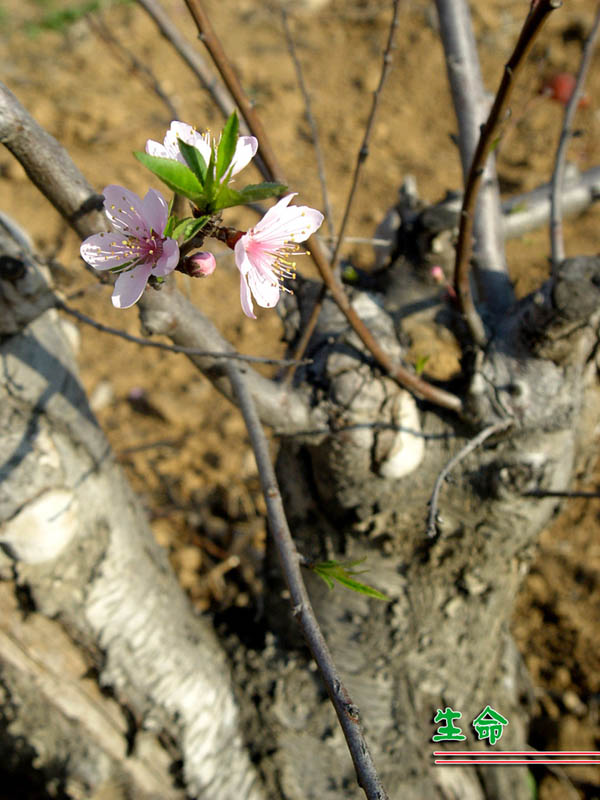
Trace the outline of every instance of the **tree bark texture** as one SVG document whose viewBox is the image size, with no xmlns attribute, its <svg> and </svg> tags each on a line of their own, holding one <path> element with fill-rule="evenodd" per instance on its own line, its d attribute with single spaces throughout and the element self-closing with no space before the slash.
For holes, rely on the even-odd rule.
<svg viewBox="0 0 600 800">
<path fill-rule="evenodd" d="M 70 797 L 89 797 L 106 782 L 117 781 L 136 797 L 183 798 L 186 790 L 197 798 L 260 798 L 264 796 L 244 748 L 226 660 L 209 621 L 194 615 L 170 568 L 164 552 L 155 544 L 144 510 L 131 491 L 87 403 L 63 323 L 54 310 L 42 310 L 50 304 L 46 275 L 22 249 L 7 241 L 1 252 L 23 265 L 22 275 L 13 281 L 1 280 L 2 302 L 15 307 L 14 314 L 3 316 L 0 436 L 3 443 L 0 471 L 0 604 L 0 684 L 3 696 L 2 763 L 17 760 L 43 771 L 47 786 L 57 786 Z M 16 601 L 26 595 L 26 607 Z M 180 776 L 172 775 L 178 761 Z M 19 741 L 28 743 L 19 754 Z"/>
<path fill-rule="evenodd" d="M 301 553 L 309 559 L 366 560 L 366 581 L 390 597 L 388 604 L 326 585 L 307 574 L 312 599 L 344 680 L 361 710 L 372 752 L 391 798 L 529 798 L 525 770 L 482 770 L 433 767 L 432 758 L 435 710 L 449 706 L 461 712 L 465 746 L 480 749 L 469 723 L 489 704 L 509 720 L 501 744 L 506 749 L 525 749 L 529 685 L 508 629 L 514 597 L 534 555 L 537 536 L 555 511 L 557 500 L 530 496 L 534 490 L 567 490 L 576 465 L 591 455 L 599 413 L 596 360 L 599 259 L 567 259 L 555 280 L 512 308 L 481 358 L 464 353 L 464 378 L 450 386 L 466 400 L 463 419 L 416 401 L 376 368 L 334 304 L 326 302 L 310 347 L 311 363 L 296 374 L 296 398 L 304 396 L 307 417 L 319 423 L 296 436 L 282 435 L 278 471 L 290 523 Z M 0 684 L 3 699 L 0 744 L 3 762 L 15 770 L 38 770 L 50 795 L 77 798 L 105 794 L 141 797 L 334 799 L 361 797 L 342 737 L 319 677 L 309 662 L 270 552 L 265 615 L 248 630 L 232 630 L 220 645 L 208 620 L 193 616 L 86 402 L 64 327 L 52 309 L 45 274 L 21 246 L 6 244 L 2 252 L 23 265 L 22 273 L 1 281 L 3 311 L 0 428 L 4 444 L 0 491 L 0 605 Z M 353 290 L 352 303 L 393 357 L 401 358 L 408 344 L 408 323 L 420 308 L 421 324 L 464 332 L 452 312 L 404 258 L 383 273 L 375 291 Z M 458 463 L 441 493 L 435 537 L 426 536 L 427 505 L 440 470 L 478 431 L 506 419 L 512 424 Z M 292 343 L 310 311 L 319 287 L 301 281 L 284 314 L 285 333 Z"/>
</svg>

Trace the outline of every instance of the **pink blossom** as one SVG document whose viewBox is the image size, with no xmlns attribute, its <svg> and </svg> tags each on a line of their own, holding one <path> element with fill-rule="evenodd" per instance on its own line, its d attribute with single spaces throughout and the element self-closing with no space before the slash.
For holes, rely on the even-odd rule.
<svg viewBox="0 0 600 800">
<path fill-rule="evenodd" d="M 105 210 L 114 230 L 89 236 L 81 245 L 80 252 L 83 259 L 96 270 L 111 270 L 119 274 L 114 287 L 112 298 L 113 305 L 118 308 L 129 308 L 141 297 L 150 276 L 165 277 L 177 266 L 179 259 L 179 248 L 176 240 L 163 236 L 168 218 L 168 204 L 160 192 L 150 188 L 143 200 L 136 194 L 118 185 L 109 185 L 104 190 Z"/>
<path fill-rule="evenodd" d="M 186 273 L 193 277 L 205 277 L 211 275 L 216 268 L 216 261 L 214 256 L 212 253 L 204 251 L 199 251 L 187 259 L 188 268 Z"/>
<path fill-rule="evenodd" d="M 198 149 L 208 166 L 211 156 L 212 138 L 209 132 L 201 133 L 188 124 L 178 121 L 172 121 L 163 141 L 163 145 L 153 140 L 147 140 L 145 148 L 146 152 L 150 155 L 176 160 L 184 164 L 186 163 L 180 151 L 178 144 L 178 139 Z M 232 175 L 237 174 L 249 163 L 256 153 L 258 146 L 258 140 L 252 136 L 243 136 L 238 138 L 235 152 L 229 167 Z"/>
<path fill-rule="evenodd" d="M 318 211 L 306 206 L 289 206 L 295 193 L 286 196 L 270 209 L 258 223 L 239 238 L 235 244 L 234 250 L 236 264 L 241 274 L 240 292 L 242 309 L 247 316 L 254 319 L 252 295 L 260 307 L 270 308 L 275 306 L 279 299 L 282 279 L 295 277 L 295 262 L 289 259 L 296 254 L 300 254 L 300 249 L 296 243 L 304 241 L 319 228 L 323 220 L 323 215 Z"/>
</svg>

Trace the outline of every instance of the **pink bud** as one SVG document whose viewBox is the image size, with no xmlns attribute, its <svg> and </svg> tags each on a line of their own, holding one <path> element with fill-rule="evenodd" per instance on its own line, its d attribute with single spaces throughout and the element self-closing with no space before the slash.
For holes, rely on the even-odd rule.
<svg viewBox="0 0 600 800">
<path fill-rule="evenodd" d="M 440 265 L 436 265 L 431 268 L 430 273 L 431 278 L 438 284 L 444 284 L 446 281 L 444 273 Z"/>
<path fill-rule="evenodd" d="M 214 271 L 216 267 L 216 261 L 214 255 L 209 252 L 205 252 L 201 251 L 194 254 L 188 260 L 188 274 L 193 277 L 205 277 L 211 275 Z"/>
</svg>

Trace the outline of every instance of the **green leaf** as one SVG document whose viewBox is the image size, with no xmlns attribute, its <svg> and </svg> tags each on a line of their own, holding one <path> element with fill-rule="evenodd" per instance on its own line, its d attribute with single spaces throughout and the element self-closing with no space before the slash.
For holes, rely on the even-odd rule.
<svg viewBox="0 0 600 800">
<path fill-rule="evenodd" d="M 425 355 L 419 357 L 416 362 L 415 367 L 416 375 L 421 376 L 430 357 L 429 355 Z"/>
<path fill-rule="evenodd" d="M 172 190 L 188 198 L 200 206 L 204 201 L 204 192 L 202 186 L 190 168 L 175 160 L 154 156 L 141 152 L 134 152 L 135 157 L 154 174 L 158 177 Z"/>
<path fill-rule="evenodd" d="M 211 149 L 211 154 L 205 178 L 204 186 L 207 208 L 214 210 L 214 203 L 215 195 L 218 194 L 218 182 L 215 186 L 215 152 L 214 145 Z"/>
<path fill-rule="evenodd" d="M 201 185 L 204 185 L 206 177 L 207 167 L 205 160 L 200 151 L 195 147 L 186 143 L 180 138 L 178 138 L 178 145 L 181 153 L 187 164 L 199 181 Z"/>
<path fill-rule="evenodd" d="M 174 238 L 179 238 L 181 235 L 186 241 L 197 235 L 200 230 L 204 227 L 210 218 L 210 215 L 205 215 L 198 218 L 187 218 L 181 221 L 175 226 L 171 235 Z"/>
<path fill-rule="evenodd" d="M 227 173 L 236 150 L 239 124 L 235 110 L 230 116 L 227 121 L 222 132 L 217 151 L 216 166 L 216 176 L 218 181 Z"/>
<path fill-rule="evenodd" d="M 234 206 L 241 205 L 252 202 L 283 194 L 287 187 L 283 184 L 271 182 L 264 182 L 264 183 L 253 185 L 249 185 L 238 191 L 232 189 L 223 182 L 211 208 L 215 211 Z"/>
<path fill-rule="evenodd" d="M 366 584 L 356 580 L 353 576 L 367 570 L 355 570 L 354 568 L 357 564 L 364 563 L 364 558 L 357 561 L 347 562 L 328 561 L 315 563 L 310 567 L 323 579 L 330 589 L 332 589 L 335 581 L 351 590 L 364 595 L 385 601 L 389 601 L 389 598 L 382 593 Z"/>
</svg>

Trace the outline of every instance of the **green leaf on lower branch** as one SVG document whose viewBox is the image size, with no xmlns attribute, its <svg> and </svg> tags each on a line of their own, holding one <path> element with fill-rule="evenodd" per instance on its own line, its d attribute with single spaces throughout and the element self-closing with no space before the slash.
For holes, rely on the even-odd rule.
<svg viewBox="0 0 600 800">
<path fill-rule="evenodd" d="M 356 561 L 346 562 L 328 561 L 314 563 L 310 567 L 313 571 L 323 579 L 331 590 L 334 586 L 334 582 L 336 581 L 348 589 L 364 595 L 388 602 L 390 598 L 372 587 L 355 579 L 355 575 L 360 574 L 368 570 L 354 570 L 355 566 L 363 563 L 366 559 L 361 559 Z"/>
</svg>

